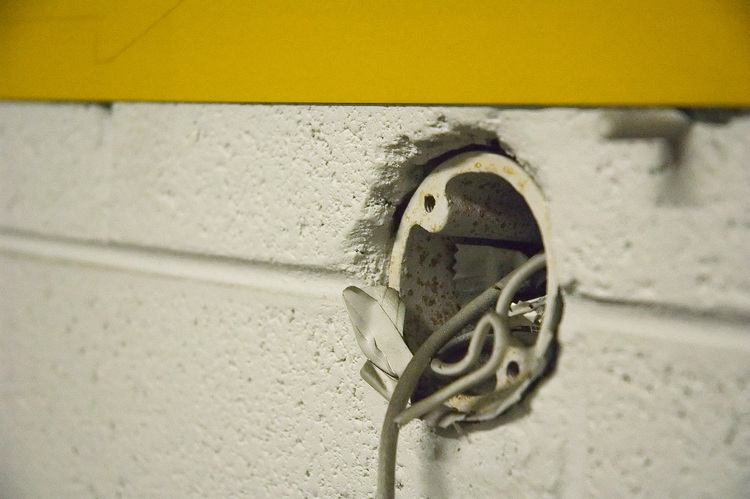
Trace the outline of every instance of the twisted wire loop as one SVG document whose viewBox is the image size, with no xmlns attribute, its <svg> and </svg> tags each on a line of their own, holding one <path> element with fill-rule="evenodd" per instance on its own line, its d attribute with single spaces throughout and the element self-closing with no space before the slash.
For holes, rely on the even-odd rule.
<svg viewBox="0 0 750 499">
<path fill-rule="evenodd" d="M 488 361 L 471 373 L 457 379 L 448 385 L 416 403 L 398 415 L 396 419 L 397 423 L 403 425 L 412 419 L 420 417 L 441 405 L 456 394 L 466 391 L 494 374 L 498 366 L 502 363 L 506 348 L 510 339 L 507 316 L 503 317 L 492 310 L 483 316 L 475 328 L 471 339 L 472 343 L 476 342 L 480 347 L 476 357 L 478 358 L 484 339 L 489 331 L 493 330 L 493 347 L 491 355 Z M 450 368 L 458 367 L 468 369 L 475 366 L 476 360 L 468 354 L 455 364 L 446 364 Z M 462 374 L 461 370 L 456 374 Z"/>
<path fill-rule="evenodd" d="M 378 498 L 393 498 L 395 493 L 395 470 L 398 435 L 400 427 L 415 418 L 423 416 L 438 408 L 454 395 L 463 392 L 494 375 L 501 364 L 510 339 L 509 312 L 513 297 L 524 282 L 546 266 L 545 253 L 540 253 L 531 258 L 514 271 L 473 300 L 429 337 L 415 353 L 399 380 L 390 399 L 383 425 L 379 451 Z M 491 328 L 493 332 L 493 345 L 491 355 L 487 362 L 425 398 L 406 408 L 408 402 L 424 372 L 431 366 L 437 373 L 455 376 L 463 374 L 476 364 L 486 337 Z M 458 362 L 451 364 L 433 360 L 436 354 L 467 324 L 481 316 L 473 332 L 467 354 Z M 495 303 L 495 311 L 484 312 Z"/>
<path fill-rule="evenodd" d="M 439 375 L 455 377 L 464 374 L 477 365 L 487 335 L 491 329 L 494 338 L 498 338 L 498 333 L 502 332 L 500 322 L 497 313 L 493 312 L 487 312 L 480 320 L 472 332 L 468 349 L 463 358 L 456 362 L 452 363 L 445 362 L 437 358 L 433 359 L 431 363 L 431 369 Z M 500 338 L 504 342 L 507 338 Z"/>
<path fill-rule="evenodd" d="M 474 367 L 478 365 L 488 332 L 491 328 L 495 336 L 500 330 L 497 321 L 493 323 L 491 319 L 492 312 L 488 312 L 480 321 L 470 334 L 470 341 L 466 353 L 459 361 L 447 362 L 437 358 L 432 359 L 430 369 L 438 375 L 446 377 L 455 377 L 464 374 Z M 507 316 L 511 317 L 537 311 L 544 306 L 546 296 L 517 303 L 509 309 Z M 500 314 L 502 309 L 499 299 L 495 306 L 495 314 Z M 495 285 L 501 289 L 506 284 L 501 281 Z M 508 334 L 502 340 L 508 342 Z"/>
<path fill-rule="evenodd" d="M 473 371 L 461 377 L 427 397 L 413 404 L 398 415 L 394 421 L 398 424 L 404 425 L 412 419 L 420 417 L 438 407 L 452 397 L 471 388 L 494 375 L 502 363 L 507 346 L 510 340 L 510 329 L 508 323 L 508 317 L 510 305 L 515 294 L 524 282 L 535 273 L 545 267 L 545 261 L 543 253 L 534 257 L 517 269 L 502 290 L 498 298 L 494 311 L 487 312 L 480 320 L 474 330 L 471 340 L 470 349 L 474 343 L 477 359 L 481 351 L 481 347 L 489 329 L 493 329 L 493 345 L 491 354 L 488 361 Z M 476 363 L 476 359 L 467 352 L 466 356 L 457 363 L 448 365 L 449 370 L 454 369 L 460 373 L 464 369 L 468 369 Z"/>
</svg>

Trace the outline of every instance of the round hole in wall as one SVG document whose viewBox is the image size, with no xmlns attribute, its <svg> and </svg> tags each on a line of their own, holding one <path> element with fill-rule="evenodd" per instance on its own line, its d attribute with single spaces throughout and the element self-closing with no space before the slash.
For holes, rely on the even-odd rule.
<svg viewBox="0 0 750 499">
<path fill-rule="evenodd" d="M 556 277 L 554 261 L 548 249 L 550 224 L 543 193 L 528 170 L 503 155 L 483 152 L 468 152 L 447 159 L 428 175 L 415 191 L 401 217 L 391 259 L 387 285 L 398 290 L 405 303 L 404 341 L 414 353 L 429 336 L 473 299 L 538 253 L 545 252 L 547 268 L 531 277 L 517 293 L 513 301 L 537 302 L 537 308 L 514 317 L 505 359 L 515 359 L 500 364 L 496 374 L 509 382 L 496 387 L 497 392 L 483 398 L 470 389 L 447 402 L 447 406 L 464 414 L 466 421 L 487 420 L 501 413 L 519 400 L 527 390 L 544 372 L 544 362 L 554 354 L 553 344 L 562 308 Z M 466 350 L 456 344 L 441 351 L 446 359 Z M 469 323 L 459 335 L 470 333 L 474 326 Z M 441 198 L 441 210 L 435 210 L 437 197 Z M 433 389 L 439 389 L 444 380 L 438 379 Z"/>
<path fill-rule="evenodd" d="M 433 195 L 426 195 L 424 199 L 424 207 L 427 212 L 431 212 L 434 208 L 436 204 L 436 201 Z"/>
</svg>

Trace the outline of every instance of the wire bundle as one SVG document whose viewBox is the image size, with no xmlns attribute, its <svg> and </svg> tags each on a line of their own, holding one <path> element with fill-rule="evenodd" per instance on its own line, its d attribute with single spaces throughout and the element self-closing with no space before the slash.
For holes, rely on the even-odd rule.
<svg viewBox="0 0 750 499">
<path fill-rule="evenodd" d="M 453 396 L 466 390 L 494 375 L 501 364 L 510 335 L 508 321 L 510 306 L 515 295 L 524 282 L 547 265 L 543 252 L 531 258 L 469 303 L 442 326 L 432 333 L 417 351 L 403 372 L 390 399 L 384 420 L 379 450 L 377 498 L 392 499 L 395 493 L 395 471 L 398 435 L 400 427 L 438 407 Z M 447 373 L 462 374 L 476 363 L 485 339 L 491 328 L 494 332 L 492 352 L 488 361 L 476 369 L 407 408 L 408 402 L 424 373 L 437 353 L 466 325 L 480 318 L 474 330 L 466 356 L 454 364 L 433 364 Z M 494 310 L 484 314 L 494 304 Z"/>
</svg>

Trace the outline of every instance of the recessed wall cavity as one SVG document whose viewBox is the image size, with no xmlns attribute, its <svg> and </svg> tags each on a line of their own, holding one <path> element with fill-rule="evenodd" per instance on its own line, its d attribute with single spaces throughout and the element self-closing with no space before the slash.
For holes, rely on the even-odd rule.
<svg viewBox="0 0 750 499">
<path fill-rule="evenodd" d="M 518 357 L 514 357 L 513 345 L 509 346 L 507 363 L 487 391 L 492 391 L 507 385 L 517 387 L 519 374 L 523 374 L 530 382 L 541 374 L 542 364 L 531 360 L 548 358 L 560 313 L 558 286 L 555 277 L 554 259 L 549 252 L 549 218 L 542 192 L 527 171 L 507 157 L 488 152 L 467 152 L 446 160 L 424 179 L 409 201 L 399 225 L 391 259 L 388 285 L 399 290 L 406 304 L 404 338 L 411 351 L 416 351 L 428 336 L 455 314 L 467 303 L 536 254 L 546 252 L 547 270 L 536 275 L 515 296 L 519 301 L 546 295 L 546 311 L 540 326 L 530 334 L 514 333 L 514 341 L 518 342 Z M 461 357 L 460 336 L 468 337 L 472 325 L 443 351 L 444 355 Z"/>
</svg>

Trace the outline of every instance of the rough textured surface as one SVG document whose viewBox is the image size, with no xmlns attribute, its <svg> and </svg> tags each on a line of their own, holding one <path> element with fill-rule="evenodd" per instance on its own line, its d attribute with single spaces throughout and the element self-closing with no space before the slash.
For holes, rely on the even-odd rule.
<svg viewBox="0 0 750 499">
<path fill-rule="evenodd" d="M 746 264 L 750 237 L 750 114 L 696 113 L 682 138 L 607 138 L 601 133 L 608 114 L 599 110 L 126 104 L 100 105 L 0 103 L 0 446 L 0 497 L 224 496 L 363 497 L 374 487 L 377 438 L 385 404 L 357 375 L 361 361 L 342 303 L 330 293 L 339 284 L 383 281 L 395 209 L 440 155 L 472 144 L 506 149 L 533 173 L 548 199 L 552 220 L 553 252 L 568 299 L 560 334 L 562 349 L 556 374 L 501 425 L 488 425 L 466 437 L 442 438 L 413 423 L 402 434 L 397 475 L 403 497 L 588 496 L 743 497 L 750 486 L 750 335 L 750 276 Z"/>
</svg>

